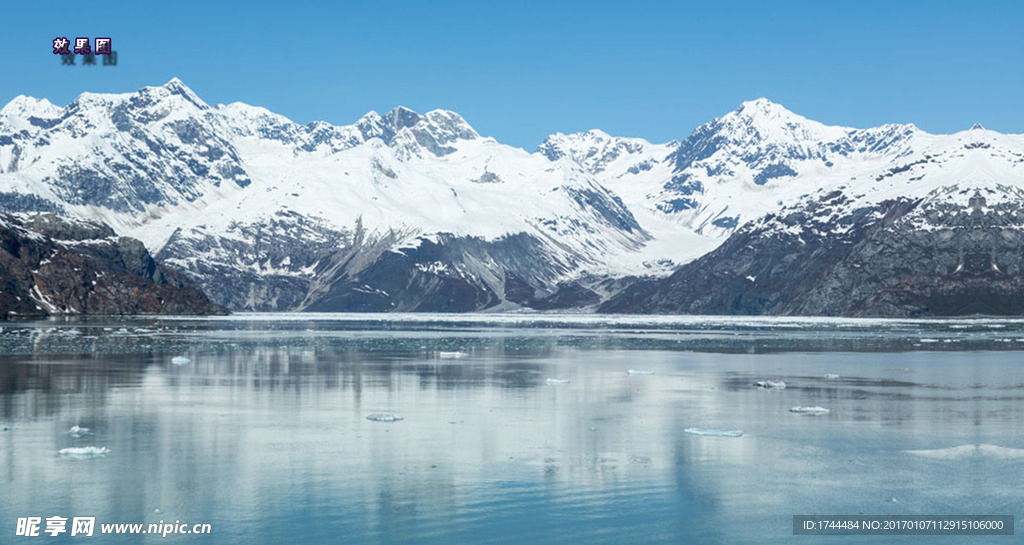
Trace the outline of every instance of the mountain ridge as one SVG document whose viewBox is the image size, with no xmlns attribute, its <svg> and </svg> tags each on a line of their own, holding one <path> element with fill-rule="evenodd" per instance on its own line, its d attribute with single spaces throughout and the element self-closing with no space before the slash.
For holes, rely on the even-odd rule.
<svg viewBox="0 0 1024 545">
<path fill-rule="evenodd" d="M 140 239 L 161 262 L 180 269 L 220 303 L 236 310 L 479 310 L 489 308 L 591 308 L 642 277 L 665 277 L 713 250 L 750 223 L 840 191 L 853 207 L 871 207 L 888 198 L 922 196 L 942 185 L 996 183 L 1018 185 L 1024 138 L 978 129 L 934 136 L 908 123 L 861 129 L 825 125 L 798 115 L 764 98 L 745 102 L 735 110 L 698 127 L 685 138 L 661 144 L 610 135 L 599 130 L 549 135 L 532 153 L 481 135 L 456 112 L 435 109 L 423 114 L 398 106 L 382 115 L 372 110 L 348 126 L 316 121 L 303 125 L 260 107 L 238 103 L 210 106 L 176 77 L 164 85 L 121 94 L 83 94 L 62 109 L 42 99 L 19 97 L 0 110 L 0 212 L 44 211 L 107 223 L 118 233 Z"/>
</svg>

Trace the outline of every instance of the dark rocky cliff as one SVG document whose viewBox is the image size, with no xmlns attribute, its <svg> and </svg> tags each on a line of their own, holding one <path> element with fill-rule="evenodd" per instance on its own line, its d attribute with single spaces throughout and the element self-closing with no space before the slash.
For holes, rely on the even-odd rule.
<svg viewBox="0 0 1024 545">
<path fill-rule="evenodd" d="M 216 314 L 225 312 L 223 308 L 211 302 L 182 275 L 155 262 L 140 241 L 125 237 L 117 237 L 109 227 L 96 223 L 63 219 L 50 214 L 0 216 L 0 319 L 71 314 Z"/>
<path fill-rule="evenodd" d="M 1024 315 L 1024 193 L 1013 187 L 995 185 L 977 188 L 943 187 L 920 199 L 899 198 L 859 208 L 844 193 L 837 191 L 798 207 L 773 214 L 742 227 L 716 250 L 674 272 L 669 278 L 638 283 L 602 305 L 600 311 L 618 313 L 860 316 L 903 317 L 983 315 Z"/>
</svg>

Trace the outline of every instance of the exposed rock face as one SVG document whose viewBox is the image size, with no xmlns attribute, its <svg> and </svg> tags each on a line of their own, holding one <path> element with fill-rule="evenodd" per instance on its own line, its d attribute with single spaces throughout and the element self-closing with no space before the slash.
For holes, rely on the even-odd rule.
<svg viewBox="0 0 1024 545">
<path fill-rule="evenodd" d="M 141 242 L 131 238 L 117 237 L 109 227 L 98 223 L 62 219 L 50 214 L 0 216 L 0 319 L 70 314 L 205 314 L 224 313 L 224 308 L 210 302 L 204 294 L 192 286 L 181 273 L 166 268 L 156 263 Z"/>
<path fill-rule="evenodd" d="M 524 234 L 510 236 L 494 241 L 440 234 L 430 239 L 418 239 L 416 246 L 391 249 L 401 234 L 393 233 L 387 237 L 369 238 L 356 236 L 350 249 L 332 256 L 318 271 L 306 301 L 300 308 L 312 311 L 369 311 L 466 312 L 493 308 L 505 301 L 536 309 L 558 309 L 597 304 L 602 298 L 577 282 L 559 284 L 551 291 L 540 290 L 535 286 L 556 285 L 556 279 L 576 264 L 551 260 L 541 241 Z"/>
<path fill-rule="evenodd" d="M 631 313 L 744 314 L 912 317 L 916 316 L 1024 315 L 1024 192 L 1016 188 L 1000 186 L 938 188 L 923 199 L 893 199 L 873 206 L 848 209 L 848 197 L 838 190 L 799 208 L 788 209 L 745 226 L 712 253 L 683 267 L 668 278 L 636 284 L 602 306 L 603 311 Z"/>
</svg>

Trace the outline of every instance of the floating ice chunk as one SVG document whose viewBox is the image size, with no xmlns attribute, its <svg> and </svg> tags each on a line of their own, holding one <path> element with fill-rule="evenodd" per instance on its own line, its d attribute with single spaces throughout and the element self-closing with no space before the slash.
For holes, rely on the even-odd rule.
<svg viewBox="0 0 1024 545">
<path fill-rule="evenodd" d="M 171 363 L 175 365 L 188 365 L 191 361 L 189 358 L 181 356 L 177 356 L 172 358 Z"/>
<path fill-rule="evenodd" d="M 824 378 L 828 380 L 838 380 L 840 377 L 840 375 L 836 374 L 829 373 L 824 375 Z"/>
<path fill-rule="evenodd" d="M 759 388 L 765 389 L 782 390 L 786 388 L 786 383 L 783 381 L 777 381 L 766 380 L 762 381 L 757 381 L 754 385 Z"/>
<path fill-rule="evenodd" d="M 565 385 L 570 384 L 570 380 L 566 379 L 560 379 L 548 378 L 547 380 L 546 378 L 546 383 L 550 385 Z"/>
<path fill-rule="evenodd" d="M 76 425 L 69 428 L 68 434 L 75 438 L 80 437 L 90 433 L 90 429 L 82 427 Z"/>
<path fill-rule="evenodd" d="M 954 459 L 969 456 L 984 455 L 1007 459 L 1014 458 L 1024 458 L 1024 449 L 1005 447 L 988 444 L 969 444 L 945 448 L 925 450 L 906 450 L 905 453 L 920 456 L 938 459 Z"/>
<path fill-rule="evenodd" d="M 743 430 L 711 428 L 686 428 L 683 432 L 690 435 L 703 436 L 728 437 L 739 437 L 743 435 Z"/>
<path fill-rule="evenodd" d="M 366 416 L 367 420 L 378 422 L 395 422 L 400 421 L 405 419 L 403 417 L 393 413 L 373 413 Z"/>
<path fill-rule="evenodd" d="M 791 408 L 790 411 L 791 412 L 799 414 L 816 415 L 826 414 L 830 412 L 830 410 L 819 406 L 797 406 Z"/>
<path fill-rule="evenodd" d="M 104 456 L 111 451 L 105 447 L 101 447 L 90 446 L 86 447 L 74 447 L 61 449 L 58 453 L 61 456 L 65 457 L 84 458 L 102 456 Z"/>
<path fill-rule="evenodd" d="M 444 359 L 455 359 L 465 357 L 469 355 L 465 352 L 457 351 L 441 351 L 438 353 L 438 357 Z"/>
<path fill-rule="evenodd" d="M 652 371 L 639 370 L 629 369 L 627 372 L 628 375 L 637 376 L 646 376 L 652 375 L 656 374 Z"/>
</svg>

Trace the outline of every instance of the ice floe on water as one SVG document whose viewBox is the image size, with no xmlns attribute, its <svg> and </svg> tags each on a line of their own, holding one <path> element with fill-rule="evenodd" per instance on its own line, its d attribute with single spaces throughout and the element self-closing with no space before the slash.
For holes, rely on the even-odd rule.
<svg viewBox="0 0 1024 545">
<path fill-rule="evenodd" d="M 546 378 L 546 383 L 550 385 L 565 385 L 570 384 L 570 380 L 566 379 L 560 379 L 548 378 L 547 380 Z"/>
<path fill-rule="evenodd" d="M 175 365 L 187 365 L 192 361 L 187 357 L 181 356 L 177 356 L 172 358 L 171 363 Z"/>
<path fill-rule="evenodd" d="M 104 456 L 111 451 L 105 447 L 88 446 L 86 447 L 74 447 L 61 449 L 58 454 L 63 457 L 84 458 Z"/>
<path fill-rule="evenodd" d="M 754 386 L 763 389 L 777 390 L 781 390 L 786 389 L 786 383 L 782 381 L 762 380 L 764 381 L 758 381 L 754 383 Z"/>
<path fill-rule="evenodd" d="M 937 459 L 954 459 L 969 456 L 990 456 L 998 458 L 1024 458 L 1024 449 L 1006 447 L 988 444 L 968 444 L 951 447 L 938 449 L 914 450 L 908 450 L 902 451 L 908 454 Z"/>
<path fill-rule="evenodd" d="M 743 435 L 743 431 L 734 429 L 710 428 L 700 428 L 692 427 L 684 429 L 684 433 L 691 435 L 702 436 L 727 437 L 739 437 Z"/>
<path fill-rule="evenodd" d="M 378 422 L 395 422 L 399 421 L 404 420 L 404 417 L 393 413 L 372 413 L 366 416 L 367 420 Z"/>
<path fill-rule="evenodd" d="M 468 354 L 464 352 L 458 351 L 438 351 L 438 357 L 444 359 L 455 359 L 462 358 L 468 356 Z"/>
<path fill-rule="evenodd" d="M 635 376 L 646 376 L 652 375 L 656 374 L 652 371 L 641 370 L 629 369 L 627 372 L 628 375 Z"/>
<path fill-rule="evenodd" d="M 81 427 L 77 425 L 73 425 L 67 432 L 70 436 L 75 437 L 80 437 L 90 433 L 90 428 Z"/>
<path fill-rule="evenodd" d="M 795 406 L 790 409 L 790 412 L 799 414 L 814 415 L 828 414 L 830 410 L 820 406 Z"/>
<path fill-rule="evenodd" d="M 825 380 L 836 380 L 840 379 L 840 375 L 831 373 L 829 373 L 824 375 Z"/>
</svg>

